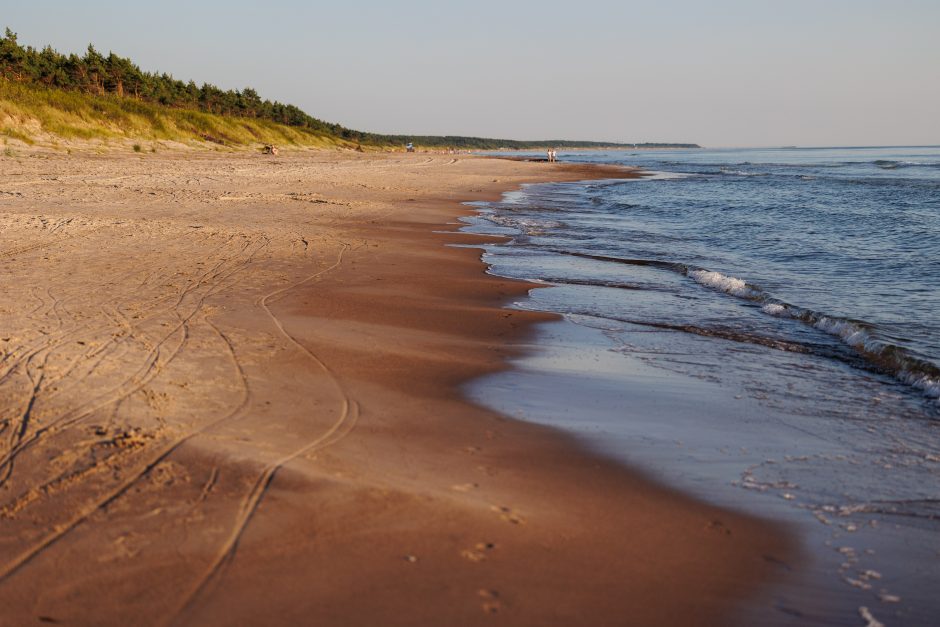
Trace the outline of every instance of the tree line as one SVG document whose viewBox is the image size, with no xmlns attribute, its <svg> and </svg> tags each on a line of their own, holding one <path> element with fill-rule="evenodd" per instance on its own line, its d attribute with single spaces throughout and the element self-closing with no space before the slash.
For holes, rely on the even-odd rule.
<svg viewBox="0 0 940 627">
<path fill-rule="evenodd" d="M 261 98 L 255 89 L 248 87 L 241 90 L 225 90 L 208 83 L 200 85 L 175 79 L 170 74 L 146 72 L 127 58 L 111 53 L 104 55 L 90 45 L 84 55 L 59 53 L 50 46 L 40 49 L 19 45 L 16 34 L 7 27 L 4 36 L 0 37 L 0 76 L 8 80 L 51 88 L 100 95 L 110 94 L 175 108 L 199 110 L 219 115 L 264 119 L 290 126 L 300 127 L 354 141 L 366 141 L 368 134 L 314 118 L 295 106 Z"/>
<path fill-rule="evenodd" d="M 353 142 L 375 145 L 399 145 L 410 141 L 420 146 L 494 150 L 502 148 L 516 149 L 553 147 L 698 147 L 693 144 L 631 144 L 576 141 L 521 141 L 455 136 L 419 136 L 387 135 L 358 131 L 312 117 L 296 106 L 260 98 L 257 91 L 249 87 L 239 90 L 225 90 L 208 83 L 197 85 L 194 81 L 183 82 L 168 74 L 143 71 L 129 59 L 111 53 L 104 55 L 90 45 L 84 55 L 59 53 L 50 46 L 39 49 L 18 44 L 16 33 L 6 28 L 4 36 L 0 37 L 0 78 L 55 89 L 80 92 L 100 96 L 110 95 L 122 98 L 130 98 L 174 108 L 199 110 L 218 115 L 262 119 L 338 137 Z"/>
</svg>

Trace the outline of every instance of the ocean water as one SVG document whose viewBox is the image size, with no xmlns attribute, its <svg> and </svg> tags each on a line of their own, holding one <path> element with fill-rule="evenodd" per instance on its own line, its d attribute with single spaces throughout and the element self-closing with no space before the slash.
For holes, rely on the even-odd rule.
<svg viewBox="0 0 940 627">
<path fill-rule="evenodd" d="M 885 624 L 927 624 L 940 617 L 940 432 L 940 148 L 890 148 L 654 151 L 561 154 L 560 160 L 637 166 L 650 174 L 643 179 L 532 185 L 483 205 L 464 230 L 510 236 L 510 242 L 487 247 L 485 257 L 494 273 L 544 284 L 514 306 L 562 313 L 565 321 L 540 328 L 535 350 L 513 370 L 476 383 L 469 392 L 483 403 L 510 414 L 572 430 L 592 446 L 673 485 L 719 503 L 787 522 L 800 530 L 809 565 L 756 611 L 760 619 L 795 624 L 859 624 L 859 607 L 866 607 Z"/>
</svg>

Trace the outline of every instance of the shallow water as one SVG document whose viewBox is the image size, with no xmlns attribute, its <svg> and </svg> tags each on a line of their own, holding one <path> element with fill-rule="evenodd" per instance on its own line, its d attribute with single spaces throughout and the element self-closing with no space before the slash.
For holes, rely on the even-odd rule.
<svg viewBox="0 0 940 627">
<path fill-rule="evenodd" d="M 869 149 L 696 151 L 571 154 L 561 159 L 636 165 L 661 175 L 645 180 L 534 185 L 483 206 L 466 230 L 511 235 L 512 242 L 487 248 L 486 260 L 495 274 L 541 281 L 547 286 L 516 306 L 563 313 L 565 322 L 544 326 L 536 352 L 512 371 L 476 383 L 470 393 L 501 411 L 575 430 L 599 449 L 710 500 L 797 524 L 813 562 L 801 579 L 765 600 L 766 617 L 803 624 L 858 624 L 861 605 L 887 624 L 926 624 L 940 613 L 940 404 L 940 154 L 938 147 Z"/>
</svg>

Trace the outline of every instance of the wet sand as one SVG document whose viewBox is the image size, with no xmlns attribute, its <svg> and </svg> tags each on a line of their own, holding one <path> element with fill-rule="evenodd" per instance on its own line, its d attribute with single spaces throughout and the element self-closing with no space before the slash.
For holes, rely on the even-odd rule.
<svg viewBox="0 0 940 627">
<path fill-rule="evenodd" d="M 480 237 L 456 233 L 463 201 L 491 199 L 523 182 L 608 178 L 623 172 L 468 157 L 297 152 L 274 158 L 245 153 L 65 154 L 36 151 L 0 161 L 0 603 L 10 624 L 316 624 L 706 625 L 732 622 L 740 605 L 785 575 L 793 543 L 774 525 L 700 503 L 586 451 L 561 432 L 509 419 L 466 401 L 458 388 L 472 379 L 504 369 L 543 314 L 503 309 L 533 286 L 486 275 L 478 249 L 446 246 L 479 243 Z"/>
</svg>

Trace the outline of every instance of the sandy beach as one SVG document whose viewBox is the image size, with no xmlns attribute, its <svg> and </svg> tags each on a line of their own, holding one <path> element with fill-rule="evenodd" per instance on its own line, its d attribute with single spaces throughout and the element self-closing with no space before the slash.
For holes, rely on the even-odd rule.
<svg viewBox="0 0 940 627">
<path fill-rule="evenodd" d="M 391 155 L 304 151 L 268 155 L 177 150 L 152 154 L 33 151 L 0 161 L 0 623 L 98 625 L 477 625 L 709 625 L 733 622 L 737 608 L 785 576 L 794 557 L 792 542 L 772 524 L 713 507 L 657 485 L 625 467 L 590 454 L 561 432 L 509 419 L 464 400 L 458 388 L 474 378 L 504 369 L 535 323 L 551 316 L 502 308 L 534 286 L 487 275 L 477 248 L 480 238 L 456 232 L 467 201 L 492 199 L 522 183 L 630 176 L 629 171 L 445 155 Z"/>
</svg>

